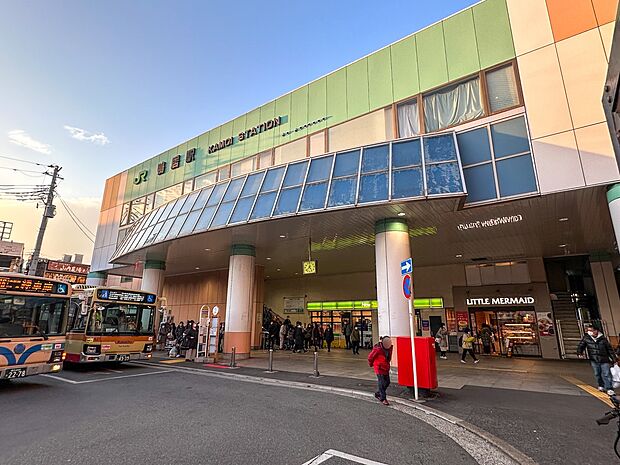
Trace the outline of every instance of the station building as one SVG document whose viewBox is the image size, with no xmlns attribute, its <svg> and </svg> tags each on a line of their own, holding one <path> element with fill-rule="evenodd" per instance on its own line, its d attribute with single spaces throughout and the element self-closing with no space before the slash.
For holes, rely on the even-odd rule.
<svg viewBox="0 0 620 465">
<path fill-rule="evenodd" d="M 198 320 L 201 306 L 218 307 L 225 321 L 225 353 L 235 347 L 241 357 L 260 344 L 264 310 L 295 321 L 329 323 L 339 335 L 343 321 L 360 322 L 369 342 L 380 335 L 405 336 L 409 334 L 408 306 L 403 294 L 401 262 L 412 256 L 417 332 L 429 336 L 444 322 L 451 332 L 451 348 L 456 350 L 459 330 L 489 325 L 495 333 L 496 354 L 556 358 L 571 356 L 587 322 L 596 321 L 614 340 L 620 332 L 617 240 L 620 224 L 620 177 L 601 101 L 616 18 L 617 0 L 485 0 L 457 13 L 109 178 L 106 182 L 89 280 L 93 284 L 132 283 L 162 296 L 175 321 Z"/>
</svg>

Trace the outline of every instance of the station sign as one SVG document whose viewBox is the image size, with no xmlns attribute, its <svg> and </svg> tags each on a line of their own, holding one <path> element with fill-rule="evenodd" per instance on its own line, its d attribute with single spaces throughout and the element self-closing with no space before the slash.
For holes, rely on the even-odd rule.
<svg viewBox="0 0 620 465">
<path fill-rule="evenodd" d="M 97 289 L 97 299 L 107 301 L 116 301 L 151 304 L 155 304 L 156 300 L 156 295 L 154 294 L 138 292 L 126 291 L 111 289 Z"/>
<path fill-rule="evenodd" d="M 64 283 L 59 283 L 41 279 L 17 276 L 0 276 L 0 291 L 6 291 L 41 294 L 50 294 L 69 295 L 69 285 Z"/>
</svg>

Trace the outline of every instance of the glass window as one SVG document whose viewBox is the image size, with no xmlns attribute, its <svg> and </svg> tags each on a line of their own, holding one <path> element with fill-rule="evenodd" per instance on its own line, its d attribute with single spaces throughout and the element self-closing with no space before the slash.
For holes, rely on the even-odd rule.
<svg viewBox="0 0 620 465">
<path fill-rule="evenodd" d="M 450 86 L 423 97 L 424 101 L 424 113 L 426 132 L 434 132 L 448 127 L 457 125 L 483 116 L 484 112 L 481 98 L 479 77 Z"/>
<path fill-rule="evenodd" d="M 157 228 L 153 227 L 148 228 L 144 231 L 139 234 L 135 235 L 133 239 L 131 240 L 131 244 L 128 244 L 127 251 L 136 249 L 149 244 L 154 240 L 157 235 L 156 232 L 154 235 L 153 233 L 155 229 L 159 230 L 161 226 L 156 224 Z"/>
<path fill-rule="evenodd" d="M 509 65 L 486 73 L 487 89 L 490 109 L 492 113 L 505 109 L 517 106 L 519 103 L 519 98 L 513 66 Z"/>
<path fill-rule="evenodd" d="M 310 152 L 309 156 L 311 157 L 324 154 L 326 152 L 325 147 L 325 130 L 320 132 L 316 133 L 309 136 Z"/>
<path fill-rule="evenodd" d="M 452 163 L 444 163 L 432 165 L 428 165 L 426 168 L 427 182 L 427 193 L 432 195 L 432 194 L 455 193 L 462 192 L 461 178 L 458 163 L 454 162 Z"/>
<path fill-rule="evenodd" d="M 325 200 L 327 191 L 327 182 L 320 182 L 317 183 L 306 185 L 304 191 L 300 208 L 300 211 L 306 211 L 324 208 L 325 204 Z"/>
<path fill-rule="evenodd" d="M 375 201 L 386 200 L 388 199 L 388 173 L 385 171 L 380 173 L 361 175 L 360 182 L 359 203 L 371 202 Z"/>
<path fill-rule="evenodd" d="M 123 226 L 127 224 L 128 224 L 129 218 L 129 213 L 130 205 L 129 203 L 125 203 L 122 208 L 120 225 Z"/>
<path fill-rule="evenodd" d="M 132 224 L 136 222 L 139 218 L 143 216 L 144 212 L 145 203 L 145 199 L 144 197 L 136 199 L 131 202 L 130 214 L 129 223 Z"/>
<path fill-rule="evenodd" d="M 173 224 L 167 234 L 166 237 L 168 239 L 176 237 L 179 233 L 187 217 L 187 214 L 182 214 L 184 215 L 179 215 L 175 220 Z"/>
<path fill-rule="evenodd" d="M 256 194 L 260 186 L 264 173 L 265 172 L 260 173 L 256 173 L 251 175 L 247 177 L 247 180 L 245 184 L 241 193 L 241 198 Z"/>
<path fill-rule="evenodd" d="M 151 195 L 147 195 L 145 199 L 145 213 L 151 212 L 153 208 L 154 198 L 154 194 L 149 194 Z"/>
<path fill-rule="evenodd" d="M 467 202 L 470 203 L 493 199 L 497 198 L 493 168 L 491 163 L 464 169 L 465 184 L 467 189 Z"/>
<path fill-rule="evenodd" d="M 252 196 L 239 199 L 236 205 L 230 221 L 231 224 L 241 222 L 247 220 L 255 198 L 256 197 Z"/>
<path fill-rule="evenodd" d="M 186 180 L 183 184 L 183 193 L 186 194 L 192 191 L 193 190 L 194 180 L 192 179 L 188 180 Z"/>
<path fill-rule="evenodd" d="M 268 150 L 257 155 L 258 164 L 257 168 L 262 169 L 267 168 L 273 165 L 273 155 L 271 150 Z"/>
<path fill-rule="evenodd" d="M 175 204 L 175 202 L 169 202 L 163 210 L 163 212 L 161 216 L 158 220 L 159 222 L 163 221 L 167 219 L 171 211 Z"/>
<path fill-rule="evenodd" d="M 155 240 L 158 242 L 162 241 L 165 238 L 173 223 L 175 218 L 170 218 L 165 221 L 158 234 Z"/>
<path fill-rule="evenodd" d="M 194 184 L 195 189 L 201 189 L 201 188 L 215 184 L 217 181 L 217 171 L 213 171 L 200 176 L 195 179 L 195 186 Z"/>
<path fill-rule="evenodd" d="M 200 193 L 192 209 L 194 210 L 198 210 L 202 209 L 205 205 L 213 189 L 213 187 L 208 187 L 210 188 L 203 189 Z"/>
<path fill-rule="evenodd" d="M 374 171 L 384 170 L 388 170 L 389 145 L 383 145 L 365 148 L 362 153 L 362 161 L 361 172 L 366 173 Z"/>
<path fill-rule="evenodd" d="M 284 189 L 281 191 L 274 214 L 274 215 L 278 215 L 290 213 L 295 213 L 297 210 L 297 206 L 299 201 L 299 197 L 301 192 L 301 187 L 293 187 L 295 188 Z"/>
<path fill-rule="evenodd" d="M 175 185 L 159 191 L 155 193 L 155 202 L 154 206 L 157 207 L 177 198 L 182 195 L 183 184 L 180 183 Z"/>
<path fill-rule="evenodd" d="M 280 185 L 284 171 L 284 167 L 278 167 L 280 168 L 270 169 L 267 173 L 264 182 L 261 188 L 261 192 L 265 192 L 273 190 L 278 189 Z"/>
<path fill-rule="evenodd" d="M 246 174 L 251 172 L 255 169 L 255 165 L 256 157 L 251 157 L 246 159 L 245 159 L 235 163 L 231 165 L 231 177 L 242 176 L 240 175 Z"/>
<path fill-rule="evenodd" d="M 303 183 L 307 167 L 307 162 L 298 163 L 289 165 L 282 186 L 285 187 L 295 186 Z"/>
<path fill-rule="evenodd" d="M 453 135 L 449 134 L 440 136 L 426 137 L 424 139 L 424 154 L 426 163 L 434 163 L 438 162 L 456 160 L 456 152 Z"/>
<path fill-rule="evenodd" d="M 152 227 L 147 229 L 145 234 L 144 237 L 144 244 L 147 245 L 151 244 L 156 238 L 163 224 L 164 223 L 158 223 L 158 224 Z M 132 244 L 132 248 L 136 248 L 137 242 L 134 244 Z"/>
<path fill-rule="evenodd" d="M 329 207 L 353 204 L 355 201 L 355 196 L 357 184 L 357 177 L 346 177 L 332 180 L 328 204 Z"/>
<path fill-rule="evenodd" d="M 419 112 L 416 98 L 407 102 L 402 103 L 397 106 L 399 137 L 403 138 L 418 135 L 420 132 L 420 127 Z"/>
<path fill-rule="evenodd" d="M 154 211 L 152 218 L 149 223 L 149 226 L 157 223 L 162 215 L 164 210 L 167 208 L 163 207 Z"/>
<path fill-rule="evenodd" d="M 197 222 L 198 219 L 201 213 L 198 209 L 189 213 L 189 214 L 180 231 L 179 236 L 187 234 L 192 231 Z"/>
<path fill-rule="evenodd" d="M 268 193 L 262 194 L 259 195 L 250 219 L 256 219 L 268 217 L 271 215 L 277 192 L 273 191 Z"/>
<path fill-rule="evenodd" d="M 188 197 L 182 197 L 177 200 L 174 204 L 174 206 L 170 213 L 169 217 L 173 217 L 177 216 L 187 198 Z"/>
<path fill-rule="evenodd" d="M 150 306 L 140 306 L 133 304 L 121 304 L 116 302 L 103 304 L 97 306 L 89 321 L 87 334 L 147 334 L 152 333 L 155 308 Z M 146 323 L 146 327 L 140 325 Z M 145 317 L 144 313 L 148 313 Z"/>
<path fill-rule="evenodd" d="M 227 190 L 223 198 L 223 202 L 226 202 L 236 200 L 243 185 L 245 178 L 238 178 L 231 181 Z"/>
<path fill-rule="evenodd" d="M 218 170 L 218 182 L 221 181 L 225 180 L 230 178 L 230 165 L 228 165 Z"/>
<path fill-rule="evenodd" d="M 34 296 L 0 295 L 0 337 L 38 336 L 42 334 L 49 335 L 57 335 L 65 332 L 64 324 L 69 305 L 68 299 L 52 297 Z"/>
<path fill-rule="evenodd" d="M 219 204 L 219 203 L 223 196 L 225 192 L 228 185 L 228 183 L 222 183 L 224 184 L 219 184 L 215 186 L 211 195 L 207 203 L 207 206 L 211 206 Z"/>
<path fill-rule="evenodd" d="M 188 196 L 179 213 L 180 214 L 186 213 L 190 211 L 192 208 L 197 197 L 198 197 L 199 193 L 198 191 L 195 191 Z"/>
<path fill-rule="evenodd" d="M 333 156 L 324 157 L 318 158 L 311 160 L 311 164 L 308 173 L 306 182 L 310 183 L 311 182 L 326 180 L 328 179 L 331 171 Z"/>
<path fill-rule="evenodd" d="M 420 138 L 406 142 L 394 143 L 392 146 L 392 168 L 397 168 L 416 165 L 421 165 L 421 145 Z"/>
<path fill-rule="evenodd" d="M 502 197 L 534 192 L 538 191 L 537 190 L 531 156 L 529 154 L 521 156 L 515 157 L 509 159 L 497 161 L 497 170 L 500 193 Z"/>
<path fill-rule="evenodd" d="M 200 231 L 208 228 L 217 207 L 214 205 L 212 206 L 208 206 L 204 208 L 194 229 L 196 231 Z"/>
<path fill-rule="evenodd" d="M 394 171 L 392 175 L 392 198 L 394 199 L 398 198 L 417 197 L 423 195 L 423 187 L 422 168 L 412 168 L 410 169 L 405 169 Z"/>
<path fill-rule="evenodd" d="M 222 226 L 227 223 L 233 208 L 235 201 L 230 201 L 232 202 L 222 203 L 220 206 L 216 214 L 210 227 Z"/>
<path fill-rule="evenodd" d="M 473 130 L 457 134 L 457 140 L 459 151 L 463 165 L 465 166 L 479 163 L 491 160 L 491 153 L 487 128 L 483 127 Z"/>
<path fill-rule="evenodd" d="M 305 158 L 306 156 L 307 144 L 305 137 L 275 148 L 274 153 L 274 164 L 277 165 L 287 163 Z"/>
<path fill-rule="evenodd" d="M 520 117 L 499 123 L 491 125 L 491 132 L 493 143 L 495 159 L 520 153 L 529 152 L 530 150 L 526 127 L 524 118 Z"/>
<path fill-rule="evenodd" d="M 338 177 L 351 175 L 356 174 L 358 170 L 359 162 L 360 151 L 356 150 L 337 154 L 334 168 L 333 177 Z"/>
</svg>

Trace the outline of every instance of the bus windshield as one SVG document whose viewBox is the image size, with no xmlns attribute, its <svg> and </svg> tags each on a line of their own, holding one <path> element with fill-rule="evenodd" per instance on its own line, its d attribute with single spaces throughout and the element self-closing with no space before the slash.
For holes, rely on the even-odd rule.
<svg viewBox="0 0 620 465">
<path fill-rule="evenodd" d="M 152 334 L 153 330 L 155 313 L 155 307 L 128 303 L 112 302 L 114 303 L 106 303 L 96 302 L 88 324 L 88 334 Z"/>
<path fill-rule="evenodd" d="M 64 334 L 64 323 L 69 299 L 52 297 L 10 295 L 0 294 L 0 337 L 17 337 L 57 335 Z"/>
</svg>

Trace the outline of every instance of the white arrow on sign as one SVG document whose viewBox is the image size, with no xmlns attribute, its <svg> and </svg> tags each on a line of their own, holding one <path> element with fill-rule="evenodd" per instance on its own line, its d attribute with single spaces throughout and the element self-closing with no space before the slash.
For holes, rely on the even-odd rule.
<svg viewBox="0 0 620 465">
<path fill-rule="evenodd" d="M 303 464 L 304 465 L 317 465 L 327 461 L 333 457 L 337 457 L 345 459 L 345 460 L 364 465 L 387 465 L 387 464 L 367 459 L 342 452 L 331 449 Z"/>
<path fill-rule="evenodd" d="M 412 272 L 412 260 L 413 259 L 409 258 L 402 262 L 401 263 L 401 274 L 404 275 Z"/>
</svg>

